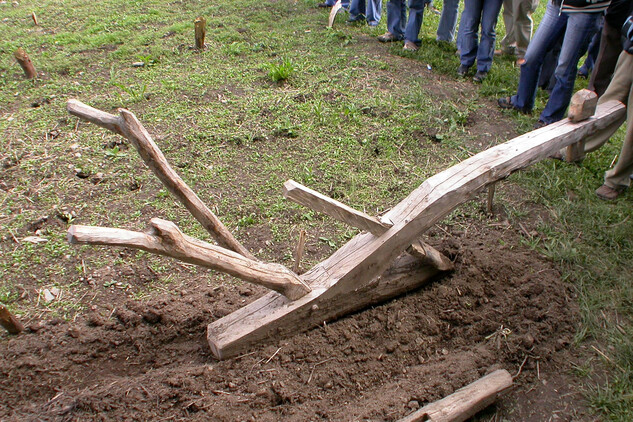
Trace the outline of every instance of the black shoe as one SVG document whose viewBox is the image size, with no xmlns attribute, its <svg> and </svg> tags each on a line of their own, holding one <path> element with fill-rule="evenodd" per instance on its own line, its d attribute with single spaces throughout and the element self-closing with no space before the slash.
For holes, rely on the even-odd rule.
<svg viewBox="0 0 633 422">
<path fill-rule="evenodd" d="M 498 106 L 503 109 L 506 109 L 515 110 L 521 113 L 526 114 L 531 114 L 531 110 L 525 109 L 520 108 L 513 105 L 512 102 L 511 97 L 503 97 L 498 99 Z"/>
<path fill-rule="evenodd" d="M 533 126 L 534 130 L 539 129 L 548 125 L 549 124 L 541 120 L 538 120 Z"/>
<path fill-rule="evenodd" d="M 319 8 L 327 8 L 331 7 L 331 6 L 324 2 L 322 3 L 318 3 L 317 6 Z"/>
<path fill-rule="evenodd" d="M 473 78 L 473 81 L 477 83 L 482 83 L 483 81 L 486 77 L 488 73 L 489 72 L 483 71 L 477 71 Z"/>
<path fill-rule="evenodd" d="M 460 65 L 457 71 L 458 76 L 463 77 L 465 77 L 468 72 L 470 68 L 470 66 L 462 65 Z"/>
<path fill-rule="evenodd" d="M 365 17 L 363 16 L 359 16 L 355 17 L 351 17 L 346 20 L 346 23 L 351 25 L 356 24 L 360 24 L 365 22 Z"/>
</svg>

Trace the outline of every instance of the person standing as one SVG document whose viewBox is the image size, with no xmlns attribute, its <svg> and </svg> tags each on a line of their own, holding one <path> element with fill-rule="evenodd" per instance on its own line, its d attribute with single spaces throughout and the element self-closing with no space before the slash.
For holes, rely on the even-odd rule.
<svg viewBox="0 0 633 422">
<path fill-rule="evenodd" d="M 409 15 L 407 20 L 407 9 L 405 0 L 389 0 L 387 7 L 387 23 L 388 31 L 384 34 L 378 37 L 378 41 L 383 42 L 392 42 L 404 40 L 404 51 L 417 51 L 422 42 L 419 38 L 419 34 L 423 19 L 423 15 L 426 3 L 430 3 L 430 0 L 408 0 L 409 11 Z"/>
<path fill-rule="evenodd" d="M 530 113 L 534 106 L 538 82 L 546 53 L 563 33 L 563 40 L 560 53 L 554 74 L 555 82 L 548 101 L 534 128 L 542 127 L 562 119 L 570 102 L 577 73 L 577 67 L 581 52 L 585 51 L 591 38 L 596 30 L 596 23 L 610 4 L 610 0 L 597 0 L 593 3 L 589 3 L 585 0 L 550 0 L 547 6 L 545 14 L 526 52 L 525 61 L 521 68 L 517 93 L 510 97 L 499 98 L 498 105 L 504 109 L 513 109 L 526 113 Z"/>
<path fill-rule="evenodd" d="M 522 64 L 532 35 L 533 24 L 532 15 L 538 6 L 540 0 L 503 0 L 503 18 L 506 31 L 506 35 L 500 42 L 501 45 L 500 54 L 513 55 L 517 56 L 517 64 Z"/>
<path fill-rule="evenodd" d="M 605 173 L 604 184 L 596 190 L 597 196 L 605 200 L 614 200 L 629 187 L 631 181 L 630 177 L 633 173 L 633 107 L 629 107 L 633 102 L 633 15 L 631 15 L 625 23 L 622 30 L 624 41 L 624 47 L 619 56 L 612 79 L 606 90 L 599 100 L 599 104 L 612 100 L 618 100 L 626 105 L 626 119 L 627 125 L 623 145 L 617 162 L 613 168 Z M 585 152 L 590 152 L 602 147 L 624 122 L 625 116 L 607 127 L 588 136 L 585 141 Z"/>
<path fill-rule="evenodd" d="M 473 78 L 475 82 L 482 82 L 486 77 L 490 70 L 493 60 L 496 36 L 495 28 L 503 0 L 465 0 L 459 28 L 459 37 L 460 65 L 457 72 L 459 76 L 466 76 L 470 68 L 477 62 L 477 71 Z M 479 40 L 478 30 L 481 26 L 481 39 Z"/>
</svg>

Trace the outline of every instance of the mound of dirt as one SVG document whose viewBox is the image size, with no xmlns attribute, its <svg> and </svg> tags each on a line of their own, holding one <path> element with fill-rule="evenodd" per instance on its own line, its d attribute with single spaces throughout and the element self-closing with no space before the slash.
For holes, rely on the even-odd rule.
<svg viewBox="0 0 633 422">
<path fill-rule="evenodd" d="M 580 421 L 584 413 L 563 371 L 573 359 L 567 348 L 575 331 L 577 311 L 571 287 L 562 281 L 556 267 L 532 251 L 518 246 L 520 232 L 507 225 L 479 221 L 468 223 L 467 229 L 436 230 L 430 242 L 456 262 L 455 271 L 408 295 L 284 340 L 275 339 L 241 356 L 222 362 L 212 358 L 205 337 L 206 324 L 252 301 L 263 292 L 249 286 L 207 287 L 203 279 L 193 276 L 181 290 L 142 302 L 120 299 L 71 321 L 47 320 L 32 322 L 26 333 L 0 341 L 0 387 L 4 405 L 0 409 L 0 420 L 211 420 L 218 421 L 397 420 L 421 406 L 445 396 L 495 369 L 504 368 L 516 375 L 514 391 L 501 400 L 497 410 L 508 420 L 542 420 L 562 405 Z"/>
</svg>

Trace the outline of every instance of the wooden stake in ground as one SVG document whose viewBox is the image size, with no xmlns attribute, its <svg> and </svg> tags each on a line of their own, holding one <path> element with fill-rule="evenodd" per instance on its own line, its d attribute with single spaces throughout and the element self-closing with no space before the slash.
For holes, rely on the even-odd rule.
<svg viewBox="0 0 633 422">
<path fill-rule="evenodd" d="M 11 334 L 18 334 L 23 331 L 23 326 L 17 318 L 11 314 L 5 306 L 0 304 L 0 324 Z"/>
<path fill-rule="evenodd" d="M 419 422 L 423 421 L 436 422 L 462 422 L 473 416 L 493 403 L 501 393 L 508 390 L 512 385 L 512 376 L 505 370 L 498 370 L 464 387 L 453 394 L 443 399 L 425 406 L 398 422 Z"/>
<path fill-rule="evenodd" d="M 39 25 L 37 17 L 35 13 L 36 12 L 32 12 L 31 16 L 33 21 L 36 26 L 38 26 Z"/>
<path fill-rule="evenodd" d="M 37 77 L 37 73 L 30 59 L 26 53 L 23 48 L 19 48 L 15 51 L 14 56 L 22 68 L 24 72 L 27 79 L 33 79 Z"/>
<path fill-rule="evenodd" d="M 206 24 L 206 19 L 203 17 L 199 17 L 194 20 L 195 30 L 195 47 L 198 49 L 205 49 Z"/>
</svg>

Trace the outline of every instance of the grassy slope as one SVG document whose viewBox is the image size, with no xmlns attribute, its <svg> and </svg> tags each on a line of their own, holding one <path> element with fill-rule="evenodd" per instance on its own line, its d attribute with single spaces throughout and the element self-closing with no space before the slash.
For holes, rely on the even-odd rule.
<svg viewBox="0 0 633 422">
<path fill-rule="evenodd" d="M 10 243 L 32 233 L 26 227 L 44 215 L 57 215 L 80 223 L 143 228 L 148 214 L 176 219 L 187 233 L 204 238 L 204 232 L 166 194 L 137 158 L 117 137 L 91 125 L 79 124 L 64 111 L 65 99 L 76 98 L 110 113 L 122 105 L 136 113 L 189 184 L 213 205 L 225 223 L 248 243 L 249 229 L 269 227 L 273 241 L 285 247 L 284 263 L 289 264 L 291 246 L 300 227 L 308 226 L 321 236 L 313 241 L 322 247 L 336 247 L 355 232 L 280 199 L 281 182 L 290 177 L 356 207 L 377 213 L 388 208 L 428 176 L 468 154 L 460 147 L 469 135 L 464 122 L 469 112 L 481 108 L 479 98 L 462 95 L 431 102 L 424 79 L 401 76 L 408 70 L 371 52 L 366 40 L 384 31 L 384 21 L 378 29 L 345 26 L 340 15 L 334 30 L 323 30 L 327 12 L 313 9 L 313 1 L 151 1 L 111 0 L 96 2 L 77 1 L 28 1 L 0 4 L 0 125 L 4 141 L 0 144 L 1 171 L 0 222 L 5 239 L 0 260 L 0 300 L 22 315 L 36 315 L 44 305 L 16 301 L 18 285 L 81 287 L 77 281 L 85 266 L 96 268 L 112 264 L 83 248 L 69 248 L 62 229 L 40 233 L 50 240 L 46 244 Z M 612 143 L 587 158 L 581 167 L 546 161 L 510 178 L 551 211 L 553 218 L 542 223 L 539 236 L 525 241 L 560 263 L 565 275 L 577 286 L 584 316 L 577 340 L 598 339 L 608 360 L 612 379 L 605 387 L 592 387 L 591 402 L 613 420 L 631 420 L 633 355 L 631 267 L 633 263 L 630 194 L 614 204 L 597 201 L 593 192 L 619 148 L 622 131 Z M 417 54 L 401 53 L 399 46 L 390 47 L 393 55 L 404 55 L 450 78 L 458 64 L 451 48 L 433 42 L 438 17 L 427 12 L 423 28 L 423 48 Z M 510 59 L 498 59 L 478 95 L 494 97 L 509 94 L 516 86 L 517 72 Z M 36 82 L 24 81 L 11 53 L 20 45 L 30 54 L 42 77 Z M 192 19 L 201 14 L 208 19 L 207 51 L 193 51 Z M 269 72 L 286 61 L 294 72 L 284 84 L 273 83 Z M 69 299 L 50 310 L 68 318 L 82 305 Z M 420 144 L 418 133 L 430 128 L 443 142 Z M 519 131 L 529 130 L 533 118 L 515 115 Z M 279 257 L 279 252 L 260 245 L 262 258 Z M 89 179 L 102 172 L 104 180 L 94 186 Z M 157 270 L 165 269 L 163 261 L 149 257 Z M 41 25 L 35 28 L 29 13 L 36 12 Z M 45 277 L 30 270 L 34 264 L 44 269 Z M 513 218 L 520 219 L 527 209 L 518 207 Z M 86 180 L 75 177 L 79 170 L 92 176 Z M 579 372 L 590 374 L 592 362 Z M 145 62 L 144 68 L 132 67 L 133 62 Z M 546 97 L 539 92 L 539 105 Z"/>
</svg>

